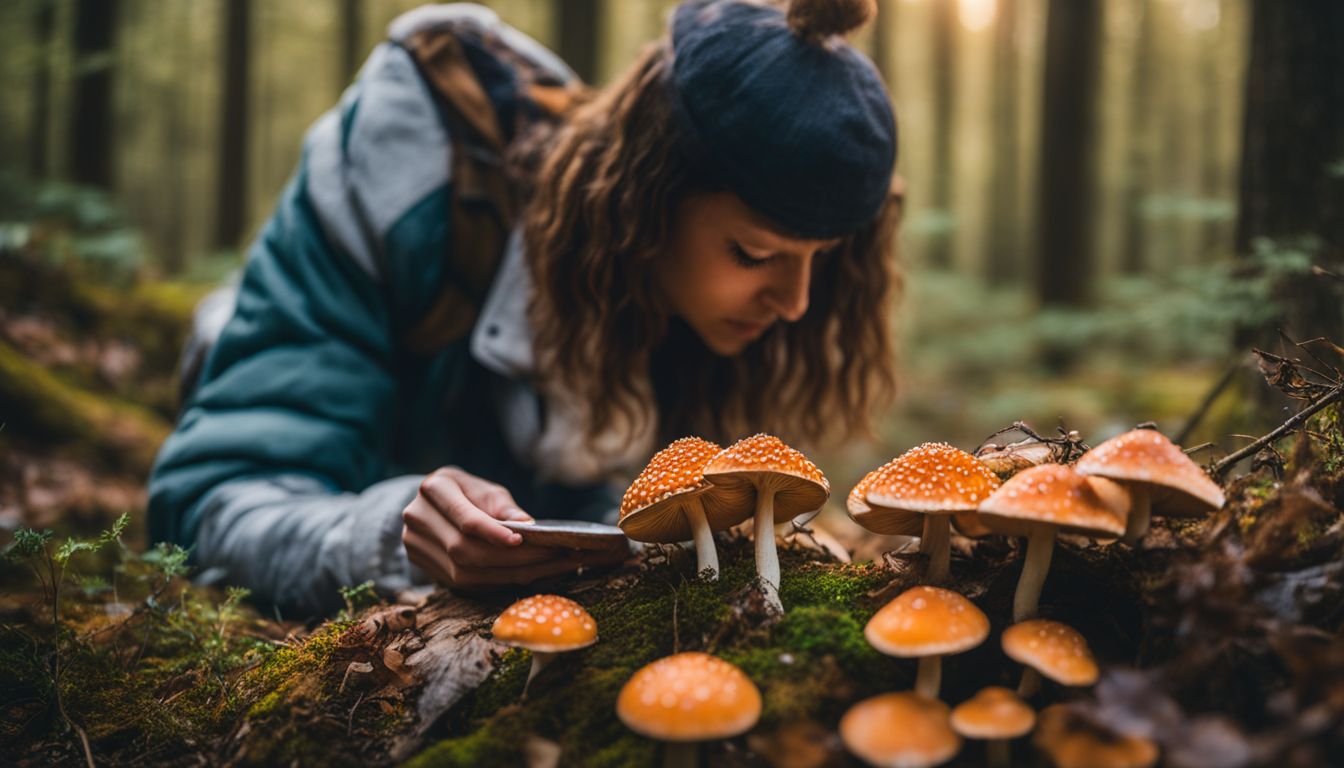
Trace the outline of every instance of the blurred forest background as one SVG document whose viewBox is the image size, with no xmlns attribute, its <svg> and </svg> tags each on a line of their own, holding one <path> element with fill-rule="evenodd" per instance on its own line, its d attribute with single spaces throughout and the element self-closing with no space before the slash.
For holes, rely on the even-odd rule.
<svg viewBox="0 0 1344 768">
<path fill-rule="evenodd" d="M 866 470 L 919 441 L 942 439 L 973 449 L 987 434 L 1020 418 L 1049 433 L 1061 422 L 1092 442 L 1149 419 L 1186 444 L 1213 443 L 1201 460 L 1228 453 L 1285 416 L 1245 361 L 1250 345 L 1283 352 L 1290 338 L 1340 337 L 1344 188 L 1343 3 L 1263 0 L 880 0 L 878 20 L 854 41 L 878 63 L 891 89 L 901 133 L 899 170 L 909 194 L 900 247 L 906 289 L 894 323 L 902 337 L 902 401 L 875 429 L 881 442 L 821 459 L 837 489 L 846 489 Z M 0 4 L 0 378 L 0 518 L 4 525 L 105 525 L 109 512 L 143 508 L 142 478 L 177 409 L 174 367 L 193 303 L 236 268 L 295 165 L 304 129 L 335 102 L 391 19 L 418 3 L 412 0 L 10 0 Z M 510 0 L 488 3 L 507 21 L 558 52 L 595 85 L 610 81 L 658 33 L 671 3 L 651 0 Z"/>
</svg>

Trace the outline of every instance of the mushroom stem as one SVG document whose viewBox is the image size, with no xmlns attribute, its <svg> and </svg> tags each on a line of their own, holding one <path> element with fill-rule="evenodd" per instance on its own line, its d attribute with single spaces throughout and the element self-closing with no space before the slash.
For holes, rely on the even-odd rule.
<svg viewBox="0 0 1344 768">
<path fill-rule="evenodd" d="M 664 768 L 696 768 L 698 764 L 698 742 L 669 742 L 665 744 L 664 755 Z"/>
<path fill-rule="evenodd" d="M 936 655 L 921 657 L 919 661 L 915 689 L 916 693 L 930 699 L 938 700 L 941 684 L 941 655 Z"/>
<path fill-rule="evenodd" d="M 947 578 L 950 568 L 950 515 L 925 514 L 923 524 L 923 534 L 921 540 L 920 551 L 930 556 L 927 574 L 927 581 L 938 582 Z"/>
<path fill-rule="evenodd" d="M 1040 688 L 1041 682 L 1041 677 L 1039 672 L 1033 667 L 1025 667 L 1016 692 L 1019 698 L 1025 700 L 1036 694 Z"/>
<path fill-rule="evenodd" d="M 692 529 L 694 542 L 697 554 L 697 575 L 707 570 L 712 571 L 707 580 L 712 581 L 718 580 L 719 568 L 716 548 L 713 537 L 713 532 L 707 521 L 701 500 L 698 494 L 689 498 L 685 506 L 685 515 Z"/>
<path fill-rule="evenodd" d="M 987 742 L 986 747 L 987 765 L 991 768 L 1008 768 L 1011 764 L 1010 742 L 1005 739 L 994 739 Z"/>
<path fill-rule="evenodd" d="M 522 696 L 525 700 L 532 681 L 540 672 L 543 668 L 549 664 L 556 654 L 552 652 L 536 651 L 532 651 L 533 659 L 529 674 L 525 683 Z"/>
<path fill-rule="evenodd" d="M 1150 525 L 1151 515 L 1151 491 L 1146 483 L 1136 483 L 1130 486 L 1131 504 L 1131 509 L 1126 521 L 1126 529 L 1122 540 L 1132 547 L 1147 531 Z"/>
<path fill-rule="evenodd" d="M 1022 573 L 1019 579 L 1014 599 L 1013 618 L 1014 623 L 1034 617 L 1038 611 L 1039 599 L 1052 557 L 1054 543 L 1056 536 L 1056 525 L 1038 524 L 1029 528 L 1027 550 Z"/>
<path fill-rule="evenodd" d="M 757 506 L 754 521 L 755 555 L 758 576 L 761 580 L 767 605 L 779 614 L 784 611 L 779 595 L 780 577 L 780 568 L 775 544 L 774 525 L 774 498 L 776 490 L 776 483 L 768 474 L 758 487 Z"/>
</svg>

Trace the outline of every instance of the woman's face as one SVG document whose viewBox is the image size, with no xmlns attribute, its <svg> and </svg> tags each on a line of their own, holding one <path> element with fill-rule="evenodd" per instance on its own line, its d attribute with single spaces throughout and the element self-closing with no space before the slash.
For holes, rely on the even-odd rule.
<svg viewBox="0 0 1344 768">
<path fill-rule="evenodd" d="M 732 192 L 718 192 L 691 196 L 676 211 L 669 251 L 659 264 L 659 281 L 671 311 L 687 322 L 711 350 L 723 356 L 736 355 L 778 321 L 796 322 L 807 311 L 813 263 L 820 253 L 838 244 L 839 240 L 801 240 L 779 234 Z"/>
</svg>

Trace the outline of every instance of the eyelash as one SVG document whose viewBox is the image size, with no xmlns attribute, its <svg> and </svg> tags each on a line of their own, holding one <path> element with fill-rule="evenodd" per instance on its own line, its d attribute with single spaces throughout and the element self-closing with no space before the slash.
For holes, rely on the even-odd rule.
<svg viewBox="0 0 1344 768">
<path fill-rule="evenodd" d="M 739 265 L 748 269 L 761 267 L 770 262 L 773 257 L 759 258 L 754 258 L 747 254 L 737 242 L 730 242 L 730 251 Z"/>
</svg>

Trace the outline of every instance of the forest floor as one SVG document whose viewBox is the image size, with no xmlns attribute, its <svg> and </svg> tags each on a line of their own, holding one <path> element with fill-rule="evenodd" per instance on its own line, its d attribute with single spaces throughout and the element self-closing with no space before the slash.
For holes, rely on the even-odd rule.
<svg viewBox="0 0 1344 768">
<path fill-rule="evenodd" d="M 750 543 L 740 532 L 721 536 L 722 579 L 711 583 L 695 576 L 688 552 L 659 547 L 615 570 L 544 585 L 579 601 L 597 620 L 602 642 L 553 664 L 520 696 L 530 657 L 490 639 L 490 621 L 517 593 L 470 600 L 436 591 L 414 607 L 413 619 L 353 588 L 341 616 L 311 626 L 259 615 L 241 591 L 218 592 L 191 586 L 183 551 L 145 542 L 143 479 L 175 412 L 175 362 L 200 285 L 137 282 L 116 289 L 20 253 L 0 253 L 0 546 L 0 753 L 20 764 L 356 764 L 410 761 L 428 765 L 647 765 L 660 746 L 625 729 L 613 714 L 616 691 L 640 665 L 678 650 L 708 650 L 739 665 L 763 690 L 764 717 L 748 735 L 705 746 L 711 765 L 854 765 L 834 733 L 841 713 L 863 696 L 910 688 L 915 664 L 877 654 L 863 638 L 863 624 L 885 601 L 921 580 L 925 561 L 884 538 L 859 538 L 834 509 L 781 542 L 783 617 L 765 612 L 752 573 Z M 1046 685 L 1031 704 L 1066 703 L 1070 719 L 1110 738 L 1139 735 L 1160 745 L 1163 764 L 1174 766 L 1326 766 L 1344 752 L 1344 420 L 1337 403 L 1258 454 L 1251 469 L 1226 481 L 1227 507 L 1205 518 L 1177 525 L 1161 521 L 1134 547 L 1063 538 L 1042 596 L 1042 615 L 1069 623 L 1086 637 L 1104 669 L 1099 684 L 1086 691 Z M 998 634 L 1006 625 L 1022 554 L 1013 540 L 955 538 L 950 586 L 985 610 L 994 629 L 985 645 L 944 662 L 943 698 L 957 703 L 987 684 L 1014 685 L 1020 669 L 999 651 Z M 1013 745 L 1017 764 L 1046 764 L 1028 738 Z M 952 765 L 982 765 L 983 748 L 969 744 Z M 1270 374 L 1281 391 L 1303 386 L 1282 368 Z"/>
</svg>

